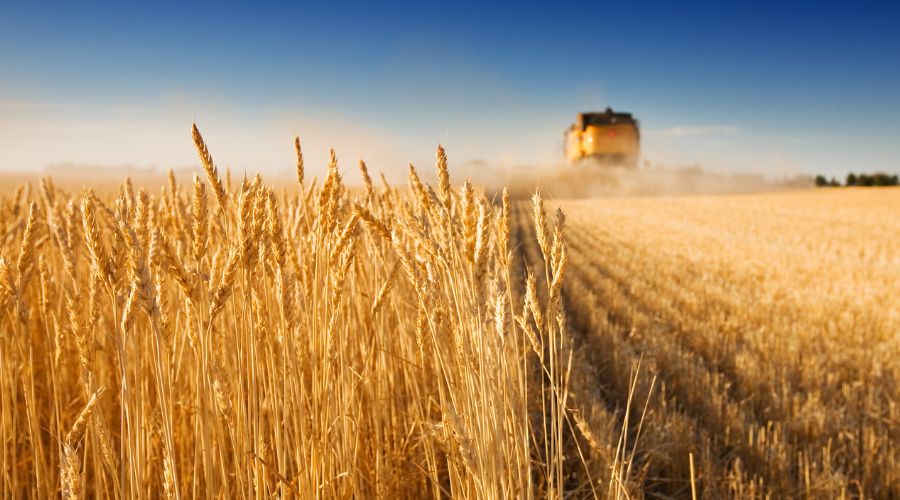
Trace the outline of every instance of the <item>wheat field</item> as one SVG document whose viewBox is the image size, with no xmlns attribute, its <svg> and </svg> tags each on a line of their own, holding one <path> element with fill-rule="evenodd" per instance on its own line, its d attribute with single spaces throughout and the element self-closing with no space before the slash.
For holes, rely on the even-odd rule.
<svg viewBox="0 0 900 500">
<path fill-rule="evenodd" d="M 115 189 L 75 189 L 43 178 L 0 197 L 0 498 L 643 498 L 888 497 L 900 495 L 898 415 L 898 258 L 900 191 L 830 191 L 731 196 L 545 201 L 538 190 L 528 202 L 451 179 L 446 153 L 438 147 L 433 174 L 422 176 L 410 165 L 406 187 L 373 181 L 365 163 L 340 167 L 334 151 L 323 180 L 307 178 L 299 139 L 294 144 L 297 178 L 290 186 L 271 187 L 258 176 L 237 181 L 219 169 L 197 127 L 191 131 L 203 167 L 191 182 L 169 177 L 158 190 L 124 181 Z"/>
<path fill-rule="evenodd" d="M 221 175 L 197 127 L 191 130 L 206 177 L 181 186 L 174 177 L 156 194 L 125 181 L 117 192 L 69 192 L 47 179 L 2 198 L 0 281 L 0 492 L 2 497 L 215 498 L 320 497 L 554 497 L 571 488 L 568 442 L 573 429 L 566 401 L 567 363 L 560 295 L 566 263 L 560 226 L 544 244 L 550 265 L 543 270 L 540 297 L 510 261 L 510 200 L 493 205 L 468 182 L 452 187 L 445 153 L 437 149 L 435 189 L 422 183 L 411 166 L 408 189 L 374 185 L 364 163 L 358 164 L 363 189 L 353 193 L 345 187 L 334 152 L 324 181 L 306 179 L 299 139 L 295 143 L 297 182 L 291 189 L 276 193 L 257 176 L 232 186 L 230 175 Z M 518 289 L 531 290 L 524 310 Z"/>
</svg>

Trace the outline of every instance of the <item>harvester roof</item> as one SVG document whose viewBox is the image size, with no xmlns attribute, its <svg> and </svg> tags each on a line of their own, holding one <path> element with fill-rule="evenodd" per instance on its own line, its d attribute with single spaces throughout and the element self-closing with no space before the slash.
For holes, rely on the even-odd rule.
<svg viewBox="0 0 900 500">
<path fill-rule="evenodd" d="M 606 108 L 604 112 L 594 112 L 580 113 L 577 118 L 576 123 L 577 127 L 583 129 L 590 125 L 632 124 L 637 125 L 636 121 L 631 113 L 615 112 L 610 108 Z"/>
</svg>

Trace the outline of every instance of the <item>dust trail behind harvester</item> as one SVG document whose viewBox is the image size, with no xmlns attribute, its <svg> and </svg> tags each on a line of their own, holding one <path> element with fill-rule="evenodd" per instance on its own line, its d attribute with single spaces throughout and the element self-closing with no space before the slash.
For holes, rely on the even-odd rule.
<svg viewBox="0 0 900 500">
<path fill-rule="evenodd" d="M 667 167 L 635 168 L 613 167 L 582 162 L 576 165 L 561 164 L 551 167 L 514 168 L 503 171 L 482 169 L 474 178 L 492 191 L 507 186 L 512 197 L 528 197 L 538 186 L 548 198 L 582 198 L 628 196 L 662 196 L 743 193 L 806 188 L 813 185 L 807 177 L 798 177 L 773 180 L 758 174 L 708 172 L 697 166 L 675 168 Z"/>
</svg>

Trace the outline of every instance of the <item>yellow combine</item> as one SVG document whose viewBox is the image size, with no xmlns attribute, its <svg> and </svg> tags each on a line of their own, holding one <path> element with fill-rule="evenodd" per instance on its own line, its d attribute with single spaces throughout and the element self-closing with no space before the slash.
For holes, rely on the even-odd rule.
<svg viewBox="0 0 900 500">
<path fill-rule="evenodd" d="M 579 113 L 576 120 L 565 133 L 565 154 L 568 161 L 573 163 L 588 159 L 604 164 L 633 167 L 637 165 L 640 154 L 640 138 L 638 121 L 629 113 L 614 112 L 610 107 L 603 112 Z"/>
</svg>

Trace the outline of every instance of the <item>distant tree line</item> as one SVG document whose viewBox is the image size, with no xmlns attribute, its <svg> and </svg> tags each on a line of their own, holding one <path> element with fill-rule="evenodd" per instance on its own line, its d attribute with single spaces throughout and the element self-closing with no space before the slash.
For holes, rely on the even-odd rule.
<svg viewBox="0 0 900 500">
<path fill-rule="evenodd" d="M 846 178 L 843 184 L 834 177 L 829 179 L 822 175 L 815 176 L 815 186 L 820 187 L 853 186 L 897 186 L 900 182 L 898 182 L 898 174 L 890 175 L 883 173 L 865 174 L 863 173 L 859 174 L 849 173 Z"/>
</svg>

